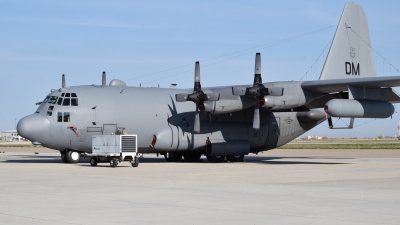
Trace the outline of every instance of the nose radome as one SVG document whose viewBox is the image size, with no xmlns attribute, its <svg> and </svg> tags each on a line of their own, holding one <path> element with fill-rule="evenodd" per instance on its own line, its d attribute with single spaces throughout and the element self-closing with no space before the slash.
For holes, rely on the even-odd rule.
<svg viewBox="0 0 400 225">
<path fill-rule="evenodd" d="M 48 136 L 50 132 L 50 121 L 42 115 L 40 114 L 34 113 L 36 114 L 29 115 L 25 117 L 20 120 L 19 121 L 17 125 L 17 131 L 19 135 L 31 141 L 35 141 L 42 142 L 42 140 L 46 139 Z"/>
</svg>

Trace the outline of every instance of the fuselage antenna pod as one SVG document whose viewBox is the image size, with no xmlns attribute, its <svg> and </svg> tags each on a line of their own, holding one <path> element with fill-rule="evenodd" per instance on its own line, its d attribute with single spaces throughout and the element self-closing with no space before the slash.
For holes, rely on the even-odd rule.
<svg viewBox="0 0 400 225">
<path fill-rule="evenodd" d="M 106 73 L 107 72 L 103 71 L 102 76 L 102 85 L 103 87 L 106 86 Z"/>
</svg>

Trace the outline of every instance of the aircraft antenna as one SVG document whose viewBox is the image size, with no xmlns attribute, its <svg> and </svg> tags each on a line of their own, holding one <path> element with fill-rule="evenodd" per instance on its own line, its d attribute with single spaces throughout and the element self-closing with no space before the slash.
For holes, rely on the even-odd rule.
<svg viewBox="0 0 400 225">
<path fill-rule="evenodd" d="M 65 88 L 66 86 L 65 76 L 63 73 L 62 78 L 62 88 Z"/>
<path fill-rule="evenodd" d="M 106 86 L 106 73 L 107 72 L 103 71 L 102 76 L 102 85 L 103 87 Z"/>
</svg>

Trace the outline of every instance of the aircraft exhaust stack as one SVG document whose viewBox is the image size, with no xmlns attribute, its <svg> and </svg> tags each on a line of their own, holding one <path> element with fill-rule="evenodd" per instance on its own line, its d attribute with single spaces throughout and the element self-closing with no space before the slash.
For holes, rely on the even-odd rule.
<svg viewBox="0 0 400 225">
<path fill-rule="evenodd" d="M 103 87 L 106 86 L 106 73 L 107 72 L 103 71 L 102 76 L 102 85 Z"/>
<path fill-rule="evenodd" d="M 62 88 L 65 88 L 66 87 L 65 76 L 63 73 L 62 78 Z"/>
</svg>

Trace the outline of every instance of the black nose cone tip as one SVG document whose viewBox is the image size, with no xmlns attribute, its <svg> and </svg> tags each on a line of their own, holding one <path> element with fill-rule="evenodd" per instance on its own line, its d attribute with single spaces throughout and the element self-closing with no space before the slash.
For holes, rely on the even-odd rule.
<svg viewBox="0 0 400 225">
<path fill-rule="evenodd" d="M 34 141 L 38 141 L 42 139 L 47 137 L 50 131 L 50 121 L 42 115 L 40 114 L 33 114 L 23 118 L 18 122 L 17 127 L 17 132 L 23 137 L 28 139 L 29 140 Z"/>
</svg>

